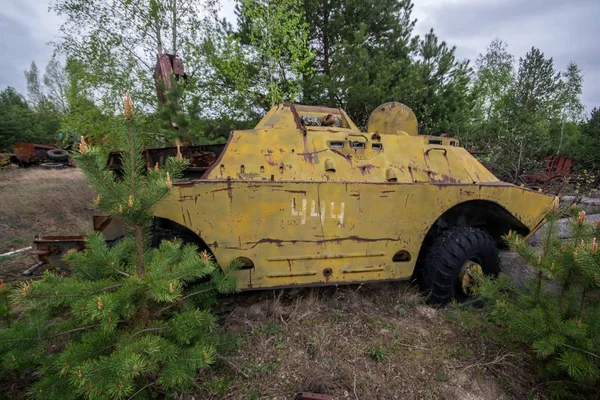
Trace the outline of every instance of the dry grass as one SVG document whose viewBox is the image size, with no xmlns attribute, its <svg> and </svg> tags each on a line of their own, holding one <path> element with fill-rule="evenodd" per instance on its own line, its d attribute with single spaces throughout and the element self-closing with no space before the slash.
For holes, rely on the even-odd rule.
<svg viewBox="0 0 600 400">
<path fill-rule="evenodd" d="M 93 195 L 80 170 L 75 168 L 52 170 L 37 168 L 0 170 L 0 253 L 29 246 L 36 235 L 75 235 L 91 229 L 91 211 L 89 206 Z M 31 257 L 20 257 L 16 259 L 4 260 L 0 265 L 0 277 L 6 280 L 11 280 L 24 269 L 36 261 Z"/>
<path fill-rule="evenodd" d="M 238 295 L 224 312 L 223 324 L 226 330 L 239 336 L 241 344 L 224 362 L 199 377 L 199 397 L 209 399 L 290 399 L 296 392 L 305 391 L 330 394 L 340 399 L 454 399 L 458 398 L 481 399 L 516 398 L 523 396 L 532 378 L 520 358 L 498 345 L 487 344 L 477 332 L 462 328 L 461 324 L 448 318 L 449 313 L 426 306 L 415 288 L 407 284 L 380 284 L 355 287 L 308 289 L 295 293 L 281 291 Z"/>
</svg>

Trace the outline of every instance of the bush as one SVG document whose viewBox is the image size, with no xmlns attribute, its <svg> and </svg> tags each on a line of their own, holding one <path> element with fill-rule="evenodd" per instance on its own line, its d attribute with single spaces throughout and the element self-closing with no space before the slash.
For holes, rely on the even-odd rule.
<svg viewBox="0 0 600 400">
<path fill-rule="evenodd" d="M 115 244 L 107 244 L 99 233 L 88 235 L 84 251 L 68 253 L 65 258 L 70 266 L 70 277 L 47 271 L 40 280 L 22 283 L 11 296 L 18 314 L 10 315 L 7 303 L 0 315 L 8 326 L 0 331 L 0 360 L 4 376 L 34 376 L 29 396 L 41 399 L 122 399 L 188 390 L 193 387 L 198 370 L 213 364 L 222 338 L 215 319 L 207 307 L 212 306 L 218 292 L 229 293 L 237 290 L 237 284 L 228 270 L 222 272 L 206 252 L 200 254 L 194 245 L 183 245 L 181 241 L 163 241 L 158 248 L 148 248 L 153 205 L 171 192 L 172 181 L 186 165 L 182 157 L 168 159 L 163 170 L 156 168 L 146 172 L 134 128 L 132 105 L 126 102 L 126 126 L 122 135 L 125 148 L 123 179 L 117 179 L 107 168 L 103 152 L 99 148 L 88 147 L 83 138 L 77 159 L 91 185 L 99 194 L 94 204 L 111 214 L 122 218 L 131 229 L 125 238 Z M 0 301 L 4 307 L 7 288 L 0 284 Z"/>
<path fill-rule="evenodd" d="M 600 224 L 595 226 L 585 223 L 585 215 L 583 211 L 571 220 L 573 239 L 564 243 L 555 236 L 555 226 L 557 219 L 565 215 L 566 210 L 551 210 L 547 216 L 547 229 L 541 251 L 534 249 L 515 233 L 511 233 L 505 238 L 509 245 L 537 271 L 536 277 L 524 287 L 516 287 L 505 277 L 495 280 L 482 277 L 476 292 L 483 298 L 492 319 L 509 334 L 511 339 L 528 345 L 540 362 L 539 366 L 543 376 L 549 380 L 548 384 L 556 395 L 565 395 L 572 391 L 590 390 L 599 383 L 600 373 L 600 266 L 597 238 L 600 234 Z"/>
</svg>

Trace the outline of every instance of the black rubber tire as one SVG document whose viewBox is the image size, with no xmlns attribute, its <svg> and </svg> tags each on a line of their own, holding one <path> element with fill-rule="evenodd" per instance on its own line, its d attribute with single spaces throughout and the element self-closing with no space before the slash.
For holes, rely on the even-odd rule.
<svg viewBox="0 0 600 400">
<path fill-rule="evenodd" d="M 56 149 L 47 150 L 46 154 L 49 159 L 57 161 L 62 161 L 67 160 L 69 155 L 68 151 L 61 149 L 56 148 Z"/>
<path fill-rule="evenodd" d="M 479 229 L 467 226 L 450 228 L 436 239 L 428 250 L 423 268 L 422 288 L 429 293 L 429 302 L 437 304 L 444 304 L 453 299 L 463 300 L 469 296 L 461 290 L 459 278 L 460 270 L 465 262 L 471 260 L 477 262 L 482 268 L 484 274 L 496 276 L 500 271 L 499 255 L 495 240 L 487 233 Z"/>
</svg>

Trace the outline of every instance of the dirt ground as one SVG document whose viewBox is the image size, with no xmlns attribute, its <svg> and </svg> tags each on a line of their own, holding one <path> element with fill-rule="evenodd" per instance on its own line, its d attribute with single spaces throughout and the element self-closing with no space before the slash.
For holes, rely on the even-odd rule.
<svg viewBox="0 0 600 400">
<path fill-rule="evenodd" d="M 535 378 L 525 356 L 487 339 L 477 319 L 464 309 L 456 308 L 435 309 L 426 305 L 416 288 L 408 283 L 383 284 L 239 294 L 228 299 L 220 313 L 225 331 L 238 337 L 239 344 L 226 359 L 221 359 L 216 367 L 199 374 L 197 399 L 292 399 L 294 393 L 303 391 L 331 394 L 337 399 L 492 399 L 539 398 L 535 390 Z"/>
<path fill-rule="evenodd" d="M 36 235 L 76 235 L 90 230 L 92 213 L 90 206 L 93 196 L 92 191 L 86 183 L 82 171 L 76 168 L 57 169 L 29 168 L 11 168 L 0 169 L 0 254 L 30 246 Z M 16 257 L 0 257 L 0 278 L 7 282 L 22 279 L 21 272 L 36 263 L 36 258 L 22 254 Z"/>
<path fill-rule="evenodd" d="M 290 399 L 300 391 L 332 394 L 337 399 L 482 399 L 543 398 L 536 384 L 534 370 L 523 353 L 494 342 L 486 333 L 486 328 L 474 313 L 457 306 L 438 310 L 427 306 L 415 287 L 408 283 L 385 284 L 244 293 L 222 299 L 217 311 L 226 334 L 231 335 L 232 348 L 226 358 L 220 358 L 215 367 L 200 373 L 196 393 L 183 399 Z M 89 207 L 93 194 L 78 169 L 51 170 L 31 169 L 0 170 L 0 252 L 29 246 L 35 234 L 76 234 L 91 229 L 91 211 Z M 11 282 L 26 279 L 20 273 L 36 261 L 33 257 L 25 255 L 0 260 L 0 279 Z"/>
</svg>

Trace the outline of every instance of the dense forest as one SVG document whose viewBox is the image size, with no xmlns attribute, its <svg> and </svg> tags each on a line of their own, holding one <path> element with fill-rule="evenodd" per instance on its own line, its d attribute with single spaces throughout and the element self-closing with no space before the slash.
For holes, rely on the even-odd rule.
<svg viewBox="0 0 600 400">
<path fill-rule="evenodd" d="M 136 3 L 106 0 L 56 0 L 50 8 L 65 21 L 60 28 L 60 40 L 53 43 L 55 55 L 42 73 L 33 62 L 25 74 L 28 92 L 25 96 L 8 87 L 0 93 L 0 151 L 10 151 L 15 140 L 55 144 L 81 134 L 110 145 L 115 130 L 122 94 L 129 88 L 144 114 L 142 123 L 147 145 L 160 145 L 173 136 L 169 121 L 177 114 L 180 135 L 189 137 L 197 143 L 224 141 L 231 129 L 250 128 L 271 105 L 283 101 L 341 107 L 364 129 L 370 111 L 383 102 L 398 101 L 409 105 L 418 116 L 420 133 L 436 135 L 448 132 L 461 140 L 464 147 L 474 151 L 503 178 L 516 181 L 523 172 L 539 169 L 546 154 L 573 156 L 577 169 L 596 169 L 600 162 L 600 109 L 585 113 L 581 100 L 583 73 L 574 61 L 563 71 L 558 70 L 550 56 L 534 46 L 526 54 L 512 55 L 505 41 L 496 38 L 476 60 L 459 60 L 453 47 L 431 30 L 423 36 L 416 35 L 412 0 L 318 0 L 236 1 L 236 23 L 219 19 L 219 3 L 214 1 L 152 0 L 146 8 Z M 158 105 L 152 75 L 158 53 L 175 53 L 184 60 L 187 77 L 170 94 L 181 100 Z"/>
</svg>

